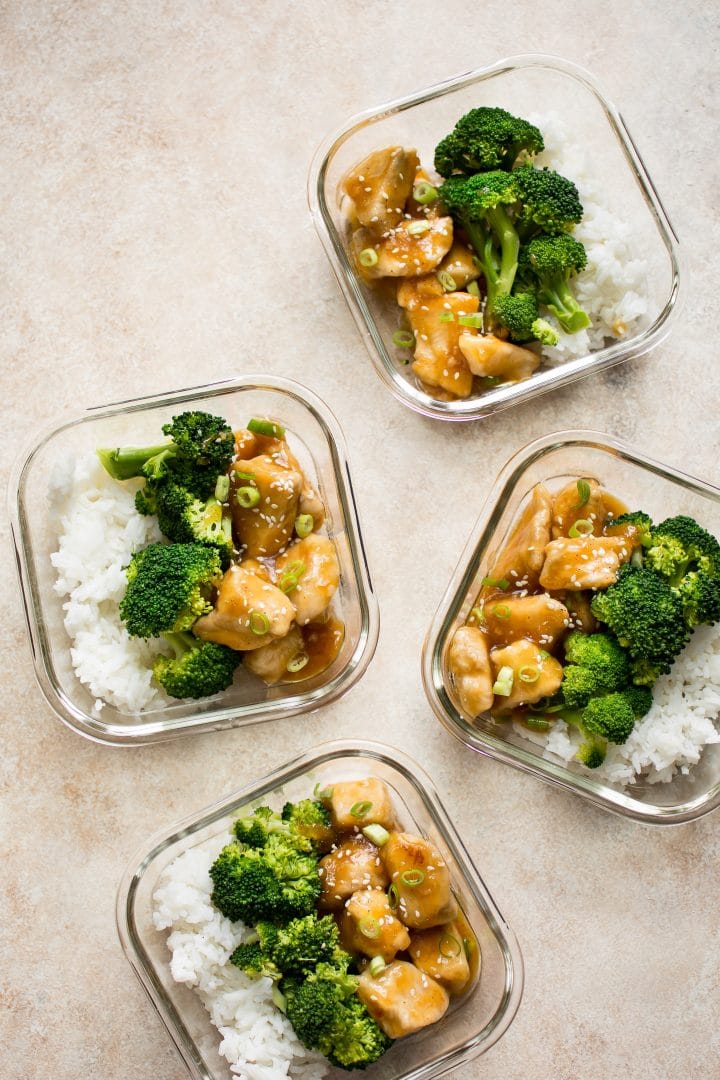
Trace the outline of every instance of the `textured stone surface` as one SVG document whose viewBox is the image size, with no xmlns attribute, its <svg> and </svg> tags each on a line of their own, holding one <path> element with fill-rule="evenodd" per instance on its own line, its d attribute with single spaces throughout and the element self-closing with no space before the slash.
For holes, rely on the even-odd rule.
<svg viewBox="0 0 720 1080">
<path fill-rule="evenodd" d="M 717 316 L 717 7 L 713 2 L 499 3 L 277 3 L 8 0 L 0 17 L 2 53 L 2 464 L 4 473 L 33 434 L 86 406 L 264 369 L 305 381 L 324 397 L 345 428 L 382 621 L 379 649 L 366 677 L 339 705 L 306 719 L 123 752 L 85 742 L 56 722 L 35 683 L 5 525 L 3 679 L 0 1062 L 5 1080 L 30 1077 L 180 1080 L 186 1072 L 122 956 L 114 930 L 114 890 L 128 858 L 148 836 L 322 739 L 354 735 L 381 738 L 415 753 L 428 770 L 525 954 L 525 998 L 514 1026 L 486 1057 L 452 1074 L 463 1080 L 607 1080 L 718 1076 L 718 817 L 681 829 L 654 831 L 616 819 L 503 766 L 473 757 L 439 728 L 425 703 L 417 671 L 421 641 L 479 506 L 500 464 L 527 439 L 557 428 L 590 424 L 630 439 L 645 451 L 711 480 L 717 474 L 719 378 L 712 347 Z M 449 428 L 418 418 L 393 401 L 375 376 L 311 225 L 305 202 L 306 170 L 316 144 L 351 113 L 507 54 L 534 51 L 562 54 L 593 69 L 622 110 L 682 240 L 689 287 L 673 337 L 650 357 L 479 425 Z"/>
</svg>

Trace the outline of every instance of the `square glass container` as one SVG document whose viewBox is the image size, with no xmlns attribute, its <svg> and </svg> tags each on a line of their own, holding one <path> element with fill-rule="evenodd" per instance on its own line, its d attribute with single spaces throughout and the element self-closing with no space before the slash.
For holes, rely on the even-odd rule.
<svg viewBox="0 0 720 1080">
<path fill-rule="evenodd" d="M 628 359 L 646 354 L 667 335 L 678 298 L 679 275 L 677 238 L 622 117 L 587 71 L 557 57 L 532 54 L 511 57 L 357 115 L 322 143 L 312 163 L 308 183 L 309 205 L 321 240 L 377 372 L 388 389 L 406 406 L 426 416 L 453 421 L 480 419 Z M 503 107 L 520 115 L 556 112 L 592 148 L 594 168 L 599 171 L 607 206 L 623 221 L 631 223 L 637 246 L 647 264 L 647 314 L 635 323 L 626 339 L 608 340 L 604 347 L 552 367 L 542 367 L 526 381 L 487 390 L 463 400 L 440 402 L 420 389 L 406 360 L 408 353 L 394 346 L 391 338 L 400 325 L 401 310 L 386 290 L 373 289 L 361 281 L 348 250 L 348 230 L 338 201 L 338 184 L 349 169 L 375 149 L 391 145 L 415 146 L 423 164 L 431 165 L 436 144 L 470 108 L 487 105 Z"/>
<path fill-rule="evenodd" d="M 363 547 L 344 440 L 338 423 L 320 399 L 299 384 L 273 376 L 247 377 L 92 409 L 46 434 L 17 466 L 9 488 L 11 528 L 36 674 L 45 698 L 61 720 L 77 732 L 95 740 L 116 745 L 132 745 L 301 714 L 337 699 L 361 677 L 375 652 L 380 620 Z M 346 628 L 341 651 L 328 669 L 316 676 L 294 684 L 268 686 L 239 668 L 233 685 L 221 695 L 134 714 L 124 713 L 109 703 L 96 713 L 92 695 L 76 676 L 71 665 L 69 639 L 63 624 L 63 600 L 53 590 L 55 575 L 49 556 L 56 549 L 59 524 L 47 497 L 47 480 L 56 462 L 94 450 L 97 446 L 152 445 L 158 442 L 162 425 L 178 412 L 195 409 L 218 412 L 237 428 L 253 415 L 276 417 L 285 425 L 291 447 L 318 490 L 327 512 L 326 530 L 335 543 L 341 567 L 341 583 L 334 602 Z"/>
<path fill-rule="evenodd" d="M 488 1050 L 508 1029 L 519 1007 L 523 984 L 522 957 L 513 933 L 504 921 L 448 817 L 429 778 L 417 764 L 395 748 L 367 742 L 331 742 L 312 749 L 271 774 L 153 838 L 147 847 L 131 862 L 120 885 L 117 904 L 118 933 L 126 955 L 192 1074 L 198 1080 L 231 1080 L 230 1068 L 217 1052 L 220 1039 L 195 991 L 172 980 L 165 932 L 155 930 L 152 920 L 152 898 L 165 868 L 184 851 L 223 836 L 243 809 L 266 802 L 279 809 L 285 801 L 307 797 L 318 782 L 322 788 L 333 782 L 372 775 L 387 783 L 403 828 L 416 831 L 437 846 L 448 863 L 454 891 L 478 942 L 482 960 L 480 976 L 472 990 L 455 1004 L 440 1022 L 396 1043 L 378 1063 L 364 1072 L 369 1078 L 403 1080 L 437 1077 Z M 328 1077 L 339 1079 L 345 1071 L 330 1067 Z"/>
<path fill-rule="evenodd" d="M 593 478 L 632 509 L 642 509 L 656 521 L 678 514 L 689 514 L 715 535 L 720 536 L 720 489 L 648 458 L 610 436 L 592 431 L 567 431 L 547 435 L 529 444 L 507 462 L 490 492 L 431 625 L 423 647 L 422 672 L 425 691 L 432 708 L 445 728 L 469 747 L 587 799 L 601 807 L 639 821 L 655 824 L 683 823 L 697 818 L 720 805 L 720 743 L 708 745 L 687 775 L 677 774 L 670 782 L 650 784 L 641 779 L 624 789 L 598 780 L 578 767 L 542 757 L 543 748 L 517 734 L 509 724 L 495 723 L 486 714 L 473 721 L 460 710 L 452 692 L 446 656 L 455 631 L 464 624 L 480 590 L 482 577 L 488 574 L 536 484 L 542 482 L 553 492 L 579 477 Z"/>
</svg>

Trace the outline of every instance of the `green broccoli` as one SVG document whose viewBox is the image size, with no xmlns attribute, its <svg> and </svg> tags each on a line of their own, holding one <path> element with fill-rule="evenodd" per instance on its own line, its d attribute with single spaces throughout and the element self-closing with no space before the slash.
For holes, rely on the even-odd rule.
<svg viewBox="0 0 720 1080">
<path fill-rule="evenodd" d="M 661 673 L 666 673 L 689 639 L 689 632 L 683 617 L 683 607 L 680 598 L 658 574 L 648 568 L 625 565 L 620 570 L 617 581 L 605 590 L 595 594 L 591 603 L 591 609 L 596 618 L 607 625 L 622 646 L 630 653 L 633 682 L 642 685 L 651 685 Z"/>
<path fill-rule="evenodd" d="M 276 833 L 284 836 L 304 853 L 318 852 L 327 848 L 332 842 L 334 836 L 329 813 L 323 804 L 314 799 L 305 799 L 295 803 L 286 803 L 281 815 L 267 807 L 261 806 L 254 809 L 251 815 L 238 819 L 233 826 L 235 836 L 240 842 L 256 848 L 263 848 L 271 835 Z"/>
<path fill-rule="evenodd" d="M 217 550 L 202 544 L 172 544 L 154 543 L 134 554 L 126 572 L 128 584 L 125 594 L 119 605 L 120 615 L 131 637 L 156 637 L 168 632 L 179 632 L 190 628 L 199 617 L 211 610 L 210 596 L 222 577 L 220 559 Z"/>
<path fill-rule="evenodd" d="M 145 477 L 150 487 L 170 474 L 176 482 L 201 499 L 205 499 L 214 491 L 218 476 L 226 474 L 234 453 L 234 434 L 224 418 L 198 411 L 189 411 L 176 416 L 162 428 L 163 433 L 170 437 L 170 441 L 156 446 L 137 448 L 98 449 L 97 453 L 106 471 L 115 479 L 124 480 L 136 477 Z M 146 496 L 151 502 L 151 495 L 146 490 Z"/>
<path fill-rule="evenodd" d="M 523 119 L 514 116 L 502 108 L 492 107 L 480 107 L 471 110 L 458 121 L 453 131 L 438 143 L 434 159 L 435 169 L 445 178 L 459 172 L 467 174 L 498 169 L 511 169 L 521 152 L 532 154 L 540 153 L 544 148 L 543 137 L 538 128 Z"/>
<path fill-rule="evenodd" d="M 537 289 L 538 301 L 547 307 L 567 333 L 575 333 L 590 326 L 590 318 L 579 304 L 573 293 L 569 283 L 570 277 L 584 269 L 587 262 L 587 256 L 583 245 L 573 237 L 566 234 L 537 236 L 520 250 L 519 269 L 522 280 L 533 283 Z"/>
<path fill-rule="evenodd" d="M 648 712 L 652 703 L 652 694 L 647 688 L 630 686 L 623 690 L 591 698 L 582 710 L 569 710 L 561 713 L 562 718 L 569 724 L 578 727 L 585 738 L 576 755 L 577 760 L 589 768 L 596 768 L 603 764 L 606 756 L 608 743 L 624 744 L 632 731 L 635 722 Z"/>
<path fill-rule="evenodd" d="M 680 515 L 662 522 L 651 531 L 645 554 L 645 565 L 662 576 L 680 599 L 685 620 L 691 629 L 702 623 L 712 624 L 720 620 L 720 542 L 690 516 Z"/>
<path fill-rule="evenodd" d="M 233 552 L 232 520 L 229 508 L 212 495 L 206 500 L 199 499 L 188 490 L 171 480 L 167 480 L 153 487 L 147 487 L 138 492 L 135 500 L 136 508 L 140 513 L 157 515 L 159 527 L 164 535 L 171 541 L 177 543 L 205 543 L 218 549 L 223 567 L 229 566 Z"/>
<path fill-rule="evenodd" d="M 315 856 L 300 852 L 287 837 L 272 833 L 262 849 L 250 848 L 233 841 L 222 850 L 209 871 L 214 886 L 212 901 L 221 913 L 234 921 L 240 919 L 249 924 L 255 924 L 262 920 L 281 922 L 314 912 L 321 885 Z"/>
<path fill-rule="evenodd" d="M 242 844 L 262 850 L 272 832 L 278 832 L 290 836 L 290 830 L 288 826 L 277 813 L 267 806 L 255 807 L 250 816 L 240 818 L 233 824 L 233 831 L 237 840 Z M 305 849 L 311 851 L 310 845 Z"/>
<path fill-rule="evenodd" d="M 292 832 L 307 839 L 317 851 L 327 850 L 332 844 L 334 837 L 330 812 L 320 800 L 306 798 L 295 803 L 287 802 L 282 811 L 282 819 L 289 824 Z"/>
<path fill-rule="evenodd" d="M 275 981 L 280 979 L 280 972 L 265 953 L 259 942 L 241 943 L 229 957 L 229 961 L 252 978 L 267 976 Z"/>
<path fill-rule="evenodd" d="M 320 963 L 328 963 L 346 970 L 352 958 L 341 947 L 338 927 L 331 914 L 320 918 L 313 913 L 300 918 L 296 918 L 276 930 L 275 939 L 270 945 L 264 944 L 265 953 L 282 973 L 299 975 L 311 973 Z"/>
<path fill-rule="evenodd" d="M 653 526 L 652 518 L 643 511 L 630 511 L 609 520 L 606 524 L 606 531 L 613 529 L 617 526 L 621 526 L 630 525 L 635 527 L 643 540 L 649 536 Z"/>
<path fill-rule="evenodd" d="M 486 297 L 485 313 L 486 329 L 492 325 L 494 304 L 498 295 L 512 292 L 519 256 L 519 237 L 506 207 L 517 202 L 517 192 L 513 173 L 494 171 L 468 177 L 449 177 L 440 188 L 440 196 L 453 217 L 464 229 L 474 249 L 485 279 Z"/>
<path fill-rule="evenodd" d="M 532 290 L 511 293 L 502 293 L 496 296 L 494 306 L 495 321 L 507 329 L 512 340 L 521 343 L 536 340 L 547 345 L 557 345 L 558 337 L 548 322 L 539 317 L 537 296 Z"/>
<path fill-rule="evenodd" d="M 242 654 L 225 646 L 209 641 L 200 641 L 189 632 L 177 633 L 167 632 L 161 636 L 170 644 L 174 655 L 170 657 L 158 656 L 153 666 L 153 677 L 166 693 L 175 698 L 199 698 L 213 695 L 222 691 L 232 684 L 235 671 L 242 658 Z"/>
<path fill-rule="evenodd" d="M 539 233 L 553 234 L 570 232 L 583 217 L 583 209 L 575 183 L 548 168 L 538 169 L 529 164 L 513 170 L 513 175 L 520 202 L 516 224 L 523 241 L 527 240 Z"/>
</svg>

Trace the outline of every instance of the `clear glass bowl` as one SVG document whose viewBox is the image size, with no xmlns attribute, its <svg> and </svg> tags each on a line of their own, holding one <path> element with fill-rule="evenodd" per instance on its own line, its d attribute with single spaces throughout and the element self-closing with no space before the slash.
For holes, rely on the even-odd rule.
<svg viewBox="0 0 720 1080">
<path fill-rule="evenodd" d="M 314 157 L 308 181 L 308 197 L 315 225 L 376 370 L 385 385 L 406 406 L 428 417 L 458 421 L 482 418 L 630 358 L 646 354 L 667 335 L 678 298 L 678 240 L 623 119 L 588 72 L 560 58 L 535 54 L 511 57 L 486 68 L 475 70 L 351 118 L 340 131 L 325 140 Z M 541 368 L 527 381 L 492 389 L 463 400 L 442 403 L 418 388 L 409 366 L 403 364 L 408 354 L 392 345 L 392 334 L 398 329 L 400 310 L 387 293 L 369 288 L 359 279 L 348 251 L 347 227 L 338 203 L 338 185 L 345 172 L 376 148 L 397 144 L 417 147 L 421 162 L 432 163 L 435 145 L 467 110 L 482 105 L 500 105 L 521 115 L 556 112 L 593 148 L 593 162 L 600 170 L 608 207 L 624 221 L 631 221 L 637 245 L 648 265 L 647 290 L 648 312 L 628 337 L 557 366 Z"/>
<path fill-rule="evenodd" d="M 471 748 L 586 798 L 604 808 L 639 821 L 660 824 L 683 823 L 699 817 L 720 805 L 720 743 L 704 747 L 699 763 L 686 775 L 676 775 L 671 782 L 650 784 L 640 780 L 624 790 L 599 781 L 558 760 L 544 759 L 541 747 L 515 733 L 510 725 L 493 723 L 489 716 L 471 720 L 458 709 L 451 692 L 446 653 L 456 629 L 465 623 L 482 583 L 534 486 L 543 481 L 552 491 L 581 476 L 595 479 L 630 507 L 642 509 L 657 521 L 676 514 L 692 515 L 714 534 L 720 536 L 720 489 L 648 458 L 608 435 L 590 431 L 567 431 L 547 435 L 527 445 L 507 462 L 490 492 L 431 625 L 423 647 L 422 672 L 425 691 L 434 712 L 445 728 Z"/>
<path fill-rule="evenodd" d="M 380 621 L 364 552 L 344 441 L 338 423 L 320 399 L 297 383 L 270 376 L 247 377 L 92 409 L 46 434 L 17 465 L 9 489 L 11 526 L 36 674 L 46 701 L 69 727 L 91 739 L 117 745 L 132 745 L 301 714 L 337 699 L 361 677 L 374 654 Z M 340 653 L 327 670 L 301 683 L 268 687 L 239 668 L 232 688 L 210 699 L 179 703 L 133 715 L 106 704 L 99 713 L 93 711 L 94 698 L 75 675 L 70 661 L 69 640 L 63 625 L 63 600 L 53 592 L 54 572 L 49 555 L 55 550 L 58 524 L 46 495 L 48 478 L 55 462 L 104 446 L 156 444 L 162 425 L 179 411 L 201 409 L 218 412 L 236 427 L 255 414 L 275 416 L 285 424 L 292 448 L 316 484 L 327 511 L 327 529 L 337 548 L 341 569 L 341 584 L 335 601 L 346 628 Z"/>
<path fill-rule="evenodd" d="M 220 1038 L 195 992 L 172 980 L 165 933 L 155 930 L 152 920 L 152 897 L 165 868 L 181 853 L 224 834 L 243 808 L 265 802 L 280 808 L 284 801 L 307 797 L 318 782 L 323 787 L 336 781 L 372 775 L 384 780 L 390 789 L 403 827 L 417 831 L 438 846 L 450 868 L 453 887 L 479 944 L 482 960 L 480 978 L 470 992 L 437 1024 L 399 1042 L 364 1075 L 380 1080 L 390 1075 L 399 1080 L 437 1077 L 488 1050 L 507 1030 L 519 1007 L 523 984 L 523 964 L 516 938 L 502 917 L 450 821 L 429 778 L 417 764 L 397 749 L 368 742 L 330 742 L 312 749 L 261 780 L 157 835 L 131 862 L 120 885 L 117 904 L 118 933 L 126 955 L 186 1063 L 191 1076 L 205 1080 L 231 1080 L 229 1067 L 216 1051 Z M 344 1071 L 332 1068 L 329 1077 L 347 1076 Z"/>
</svg>

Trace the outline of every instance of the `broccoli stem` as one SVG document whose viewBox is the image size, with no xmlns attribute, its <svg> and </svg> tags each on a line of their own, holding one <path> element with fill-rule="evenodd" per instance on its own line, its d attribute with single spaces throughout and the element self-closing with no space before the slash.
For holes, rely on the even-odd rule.
<svg viewBox="0 0 720 1080">
<path fill-rule="evenodd" d="M 488 211 L 488 220 L 501 248 L 501 257 L 497 284 L 498 292 L 511 293 L 517 269 L 520 243 L 517 232 L 508 214 L 502 206 L 498 206 Z"/>
<path fill-rule="evenodd" d="M 485 328 L 490 330 L 495 300 L 499 294 L 511 293 L 517 269 L 520 243 L 517 232 L 508 214 L 501 205 L 488 211 L 486 216 L 489 230 L 485 231 L 477 222 L 465 221 L 464 226 L 473 247 L 482 266 L 486 290 L 485 317 Z"/>
<path fill-rule="evenodd" d="M 152 460 L 154 474 L 169 455 L 174 457 L 175 449 L 172 443 L 165 443 L 160 445 L 149 447 L 99 448 L 97 453 L 100 460 L 107 473 L 116 480 L 125 480 L 146 475 L 144 468 Z"/>
<path fill-rule="evenodd" d="M 572 334 L 591 326 L 591 321 L 587 314 L 579 305 L 566 279 L 559 275 L 546 280 L 540 294 L 540 299 L 558 320 L 566 332 Z"/>
<path fill-rule="evenodd" d="M 162 635 L 163 639 L 169 643 L 177 660 L 186 654 L 189 650 L 199 647 L 199 641 L 188 631 L 173 632 L 169 631 Z"/>
</svg>

